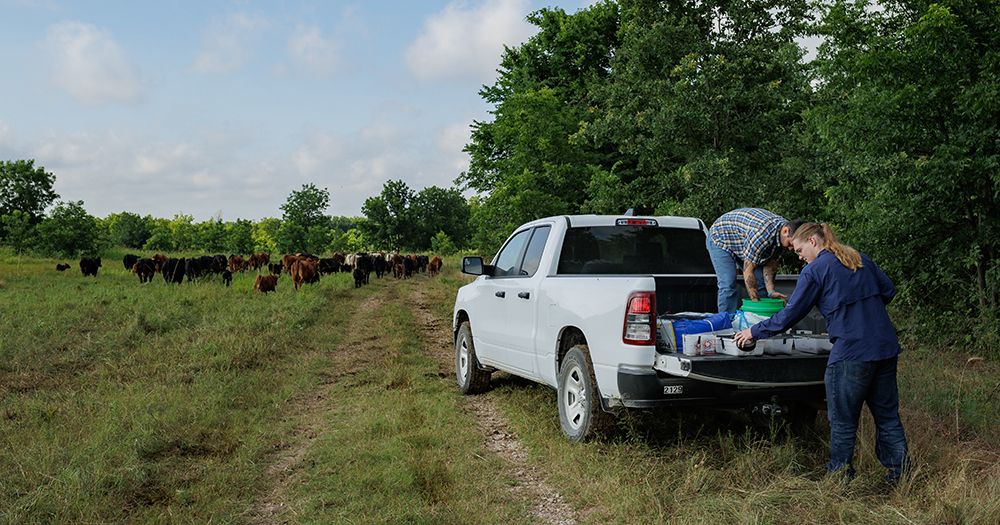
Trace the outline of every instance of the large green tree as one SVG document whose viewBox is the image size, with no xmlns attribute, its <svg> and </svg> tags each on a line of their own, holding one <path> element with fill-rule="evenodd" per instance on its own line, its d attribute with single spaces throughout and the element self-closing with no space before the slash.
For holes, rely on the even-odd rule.
<svg viewBox="0 0 1000 525">
<path fill-rule="evenodd" d="M 305 229 L 316 226 L 329 226 L 330 217 L 324 214 L 329 205 L 329 192 L 326 188 L 320 189 L 313 184 L 304 184 L 301 190 L 291 192 L 285 204 L 279 207 L 283 212 L 282 221 L 287 222 L 293 222 Z"/>
<path fill-rule="evenodd" d="M 492 121 L 473 122 L 471 141 L 465 149 L 470 155 L 470 168 L 455 180 L 459 188 L 476 190 L 482 195 L 477 201 L 473 222 L 477 246 L 485 250 L 496 249 L 510 229 L 525 221 L 549 215 L 579 212 L 584 203 L 593 165 L 609 168 L 623 159 L 613 145 L 598 146 L 572 138 L 597 116 L 593 111 L 592 90 L 608 77 L 611 58 L 618 44 L 619 11 L 616 3 L 605 0 L 571 15 L 558 8 L 540 10 L 527 16 L 528 21 L 539 28 L 539 32 L 522 45 L 505 51 L 495 84 L 481 89 L 480 95 L 495 107 Z"/>
<path fill-rule="evenodd" d="M 983 320 L 995 348 L 1000 346 L 995 323 L 1000 283 L 1000 202 L 1000 11 L 992 0 L 886 0 L 875 3 L 851 0 L 825 3 L 820 31 L 827 41 L 820 49 L 821 99 L 811 116 L 828 150 L 844 159 L 842 166 L 827 182 L 830 211 L 841 223 L 848 237 L 873 255 L 902 286 L 911 305 L 935 306 Z"/>
<path fill-rule="evenodd" d="M 410 204 L 415 229 L 414 248 L 418 250 L 428 250 L 431 246 L 431 239 L 440 232 L 444 232 L 452 242 L 463 247 L 469 235 L 471 212 L 470 208 L 466 200 L 457 188 L 445 189 L 432 186 L 419 191 L 413 198 Z"/>
<path fill-rule="evenodd" d="M 218 253 L 226 249 L 227 239 L 227 231 L 226 224 L 219 218 L 212 217 L 207 221 L 194 225 L 193 242 L 194 249 L 205 252 Z"/>
<path fill-rule="evenodd" d="M 82 201 L 60 201 L 53 208 L 49 216 L 45 218 L 38 227 L 39 240 L 38 245 L 45 254 L 71 256 L 96 255 L 100 247 L 100 228 L 97 219 L 87 213 Z"/>
<path fill-rule="evenodd" d="M 362 212 L 367 219 L 359 225 L 364 236 L 376 249 L 386 249 L 397 252 L 405 248 L 415 248 L 419 243 L 415 237 L 415 221 L 410 208 L 410 204 L 414 197 L 414 193 L 402 180 L 386 182 L 380 195 L 376 197 L 368 197 L 362 207 Z"/>
<path fill-rule="evenodd" d="M 788 167 L 785 157 L 796 150 L 793 132 L 809 99 L 809 78 L 801 60 L 803 52 L 795 41 L 807 28 L 809 6 L 805 0 L 622 0 L 622 41 L 612 61 L 610 81 L 601 85 L 596 110 L 600 116 L 584 135 L 599 144 L 616 144 L 622 152 L 637 158 L 636 170 L 603 170 L 592 177 L 590 210 L 613 214 L 634 206 L 657 208 L 661 213 L 682 213 L 710 220 L 733 208 L 753 205 L 780 209 L 807 182 L 804 174 Z"/>
<path fill-rule="evenodd" d="M 13 210 L 10 214 L 0 216 L 0 228 L 7 233 L 3 241 L 10 246 L 19 254 L 34 244 L 35 228 L 30 223 L 30 215 L 20 210 Z"/>
<path fill-rule="evenodd" d="M 225 241 L 223 249 L 227 251 L 231 254 L 241 254 L 248 255 L 254 253 L 263 253 L 263 250 L 255 250 L 254 225 L 251 221 L 237 218 L 234 222 L 225 224 Z"/>
<path fill-rule="evenodd" d="M 107 226 L 110 241 L 115 245 L 127 248 L 142 248 L 148 240 L 151 234 L 149 223 L 152 216 L 148 216 L 144 218 L 134 213 L 123 211 L 122 213 L 110 215 L 102 221 Z"/>
<path fill-rule="evenodd" d="M 60 197 L 52 189 L 55 182 L 55 176 L 51 173 L 45 172 L 44 167 L 34 167 L 34 160 L 0 161 L 0 215 L 8 215 L 14 210 L 19 210 L 26 213 L 30 216 L 32 224 L 38 224 L 43 217 L 44 210 Z"/>
</svg>

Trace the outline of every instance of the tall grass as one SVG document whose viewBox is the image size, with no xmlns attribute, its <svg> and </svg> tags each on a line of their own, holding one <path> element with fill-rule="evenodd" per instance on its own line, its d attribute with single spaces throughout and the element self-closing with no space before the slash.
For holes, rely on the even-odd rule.
<svg viewBox="0 0 1000 525">
<path fill-rule="evenodd" d="M 473 414 L 454 385 L 450 346 L 431 343 L 415 313 L 414 294 L 422 293 L 446 338 L 456 289 L 469 280 L 455 271 L 458 260 L 448 259 L 442 276 L 376 280 L 357 290 L 348 276 L 330 276 L 295 293 L 284 276 L 273 294 L 253 296 L 251 275 L 237 275 L 230 289 L 215 280 L 169 286 L 160 279 L 143 286 L 117 263 L 106 261 L 97 278 L 83 278 L 78 269 L 55 273 L 55 260 L 11 256 L 0 252 L 0 257 L 0 453 L 0 523 L 530 523 L 530 505 L 507 488 L 517 481 L 504 461 L 487 450 Z M 829 429 L 822 416 L 811 430 L 754 432 L 743 415 L 734 412 L 641 410 L 625 412 L 609 440 L 572 445 L 560 433 L 553 389 L 498 372 L 488 393 L 530 453 L 529 461 L 572 509 L 577 523 L 926 523 L 971 524 L 1000 522 L 1000 474 L 994 440 L 973 441 L 968 429 L 998 436 L 990 419 L 968 416 L 995 402 L 988 391 L 996 383 L 995 362 L 968 363 L 961 354 L 908 348 L 899 366 L 905 428 L 917 469 L 899 488 L 885 487 L 874 449 L 874 425 L 864 415 L 855 462 L 860 475 L 848 484 L 825 476 Z M 261 501 L 276 503 L 273 518 L 261 518 Z M 926 399 L 943 399 L 940 409 Z M 953 421 L 959 405 L 959 433 Z"/>
<path fill-rule="evenodd" d="M 313 381 L 315 375 L 302 355 L 310 327 L 319 321 L 336 325 L 350 315 L 327 305 L 354 301 L 346 275 L 294 293 L 288 283 L 269 297 L 252 295 L 252 275 L 239 275 L 228 289 L 217 280 L 169 286 L 161 280 L 142 285 L 129 273 L 105 263 L 97 278 L 82 278 L 78 269 L 56 274 L 53 260 L 22 261 L 19 268 L 5 264 L 0 283 L 5 305 L 0 314 L 0 466 L 0 520 L 7 523 L 81 523 L 123 520 L 154 521 L 178 507 L 193 523 L 239 515 L 256 492 L 261 457 L 284 432 L 279 417 L 284 400 Z"/>
</svg>

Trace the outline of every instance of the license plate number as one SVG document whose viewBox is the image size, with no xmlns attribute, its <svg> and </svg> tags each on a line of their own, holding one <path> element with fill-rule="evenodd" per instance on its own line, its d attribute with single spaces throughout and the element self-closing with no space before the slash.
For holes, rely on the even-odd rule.
<svg viewBox="0 0 1000 525">
<path fill-rule="evenodd" d="M 667 395 L 668 394 L 683 394 L 683 385 L 668 385 L 663 387 L 663 394 Z"/>
</svg>

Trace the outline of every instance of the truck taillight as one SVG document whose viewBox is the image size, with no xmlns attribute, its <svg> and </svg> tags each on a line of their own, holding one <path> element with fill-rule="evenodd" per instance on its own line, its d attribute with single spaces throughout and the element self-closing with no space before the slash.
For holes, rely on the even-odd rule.
<svg viewBox="0 0 1000 525">
<path fill-rule="evenodd" d="M 655 305 L 655 292 L 633 292 L 628 298 L 622 339 L 625 344 L 636 345 L 655 345 L 656 310 Z"/>
</svg>

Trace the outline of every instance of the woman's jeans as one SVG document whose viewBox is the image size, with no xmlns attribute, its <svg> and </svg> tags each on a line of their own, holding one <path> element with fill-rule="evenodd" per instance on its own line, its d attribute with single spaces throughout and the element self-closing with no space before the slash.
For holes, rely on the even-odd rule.
<svg viewBox="0 0 1000 525">
<path fill-rule="evenodd" d="M 876 427 L 876 456 L 889 471 L 885 479 L 892 484 L 909 469 L 908 450 L 903 426 L 900 419 L 897 383 L 896 382 L 898 356 L 886 360 L 868 362 L 854 361 L 838 361 L 827 366 L 825 376 L 828 412 L 831 429 L 831 458 L 826 467 L 827 471 L 833 472 L 845 469 L 848 477 L 853 476 L 854 470 L 851 465 L 862 406 L 867 403 Z"/>
<path fill-rule="evenodd" d="M 710 235 L 706 239 L 706 245 L 717 276 L 718 288 L 718 313 L 727 312 L 734 315 L 738 308 L 738 297 L 737 276 L 742 273 L 742 261 L 723 248 L 713 243 Z M 757 266 L 754 272 L 757 282 L 760 297 L 767 297 L 767 292 L 763 275 L 763 267 Z"/>
</svg>

